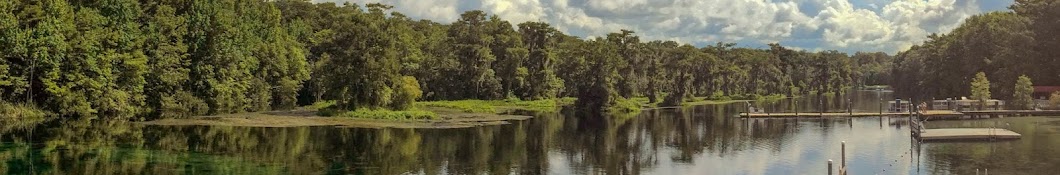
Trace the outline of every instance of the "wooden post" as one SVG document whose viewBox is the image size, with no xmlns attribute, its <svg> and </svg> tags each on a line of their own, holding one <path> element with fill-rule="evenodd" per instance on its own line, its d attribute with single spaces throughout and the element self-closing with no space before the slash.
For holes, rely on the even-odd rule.
<svg viewBox="0 0 1060 175">
<path fill-rule="evenodd" d="M 845 145 L 845 141 L 842 141 L 841 144 L 841 166 L 840 164 L 841 169 L 845 169 L 846 167 Z"/>
<path fill-rule="evenodd" d="M 848 98 L 847 101 L 847 105 L 848 115 L 853 116 L 852 113 L 852 102 L 850 98 Z"/>
<path fill-rule="evenodd" d="M 823 117 L 824 105 L 823 100 L 820 100 L 819 98 L 819 116 L 822 117 Z"/>
<path fill-rule="evenodd" d="M 828 162 L 828 175 L 832 175 L 833 173 L 833 160 L 829 159 Z"/>
<path fill-rule="evenodd" d="M 879 104 L 878 102 L 879 108 L 879 113 L 882 118 L 882 113 L 883 115 L 882 111 L 883 101 L 884 103 L 883 99 L 880 99 Z"/>
</svg>

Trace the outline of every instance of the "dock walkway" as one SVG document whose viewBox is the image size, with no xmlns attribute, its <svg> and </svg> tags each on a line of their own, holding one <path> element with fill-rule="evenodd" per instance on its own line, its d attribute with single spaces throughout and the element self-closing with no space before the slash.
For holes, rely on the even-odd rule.
<svg viewBox="0 0 1060 175">
<path fill-rule="evenodd" d="M 930 120 L 935 119 L 942 119 L 959 118 L 965 116 L 1060 116 L 1060 110 L 993 110 L 971 111 L 966 111 L 958 112 L 950 110 L 930 110 L 919 114 L 926 119 Z M 739 117 L 746 118 L 780 118 L 803 117 L 811 118 L 814 117 L 865 117 L 888 116 L 905 116 L 916 115 L 916 113 L 901 112 L 897 113 L 893 112 L 828 112 L 824 113 L 818 112 L 801 112 L 799 113 L 741 113 Z"/>
<path fill-rule="evenodd" d="M 865 117 L 888 116 L 903 116 L 916 115 L 906 112 L 895 113 L 893 112 L 859 112 L 837 113 L 832 112 L 828 113 L 812 112 L 802 112 L 798 113 L 741 113 L 740 116 L 746 118 L 778 118 L 801 117 Z M 964 114 L 958 112 L 947 110 L 929 110 L 922 114 L 924 116 L 960 116 Z"/>
<path fill-rule="evenodd" d="M 1005 129 L 995 128 L 945 128 L 941 129 L 925 129 L 920 134 L 920 138 L 925 141 L 934 141 L 957 140 L 992 140 L 1019 139 L 1021 134 Z"/>
</svg>

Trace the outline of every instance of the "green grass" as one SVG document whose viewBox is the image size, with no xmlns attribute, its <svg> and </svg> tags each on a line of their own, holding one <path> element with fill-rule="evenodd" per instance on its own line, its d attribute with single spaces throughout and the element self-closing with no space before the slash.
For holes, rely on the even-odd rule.
<svg viewBox="0 0 1060 175">
<path fill-rule="evenodd" d="M 446 101 L 433 101 L 415 102 L 416 106 L 421 107 L 435 107 L 455 109 L 465 112 L 472 113 L 498 113 L 502 109 L 515 109 L 536 111 L 551 112 L 558 110 L 561 106 L 573 104 L 574 98 L 561 98 L 557 99 L 552 99 L 525 101 L 513 99 L 503 100 L 468 100 Z"/>
<path fill-rule="evenodd" d="M 416 109 L 401 110 L 375 109 L 363 108 L 352 111 L 347 111 L 333 108 L 336 103 L 335 101 L 321 101 L 305 107 L 309 110 L 316 110 L 318 116 L 350 117 L 349 118 L 379 119 L 396 120 L 434 119 L 439 118 L 437 114 L 431 111 L 420 110 Z"/>
<path fill-rule="evenodd" d="M 40 118 L 44 118 L 49 116 L 49 113 L 45 111 L 32 106 L 20 104 L 12 104 L 5 102 L 0 102 L 0 118 L 13 118 L 17 119 Z"/>
<path fill-rule="evenodd" d="M 715 97 L 696 97 L 688 99 L 680 105 L 683 106 L 710 105 L 717 104 L 725 104 L 730 103 L 748 101 L 743 99 L 735 100 L 727 96 L 717 96 Z M 654 107 L 659 107 L 659 105 L 663 99 L 658 99 L 657 103 L 649 103 L 649 99 L 646 97 L 635 97 L 628 100 L 639 103 L 639 104 L 649 108 Z"/>
<path fill-rule="evenodd" d="M 420 110 L 412 109 L 408 110 L 396 111 L 381 109 L 371 109 L 363 108 L 353 111 L 341 112 L 335 116 L 339 117 L 362 118 L 373 119 L 402 120 L 430 119 L 435 119 L 439 118 L 437 114 L 433 112 L 429 111 Z"/>
<path fill-rule="evenodd" d="M 689 106 L 704 105 L 725 104 L 739 102 L 748 101 L 746 100 L 736 100 L 725 98 L 727 99 L 720 99 L 712 100 L 706 97 L 696 97 L 681 104 L 684 106 Z"/>
</svg>

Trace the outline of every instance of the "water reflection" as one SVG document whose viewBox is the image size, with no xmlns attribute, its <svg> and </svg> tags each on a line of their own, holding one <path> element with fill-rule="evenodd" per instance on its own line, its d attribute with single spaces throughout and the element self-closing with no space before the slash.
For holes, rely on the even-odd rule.
<svg viewBox="0 0 1060 175">
<path fill-rule="evenodd" d="M 0 173 L 11 174 L 368 174 L 755 174 L 824 174 L 827 159 L 840 160 L 839 141 L 847 141 L 848 163 L 853 174 L 971 174 L 977 168 L 988 168 L 997 173 L 1057 173 L 1058 153 L 1050 147 L 1060 146 L 1057 129 L 1060 123 L 1050 118 L 1020 118 L 998 119 L 1025 136 L 1022 140 L 1010 142 L 986 143 L 931 143 L 917 146 L 909 136 L 900 119 L 869 118 L 839 119 L 740 119 L 731 116 L 746 110 L 744 104 L 729 104 L 646 111 L 635 117 L 595 117 L 579 116 L 571 110 L 548 114 L 534 114 L 537 118 L 508 125 L 458 129 L 373 129 L 318 127 L 279 128 L 146 126 L 117 121 L 48 121 L 41 124 L 26 124 L 21 127 L 0 127 Z M 849 97 L 858 100 L 851 106 L 856 110 L 873 110 L 879 99 L 869 92 Z M 992 120 L 928 123 L 932 127 L 977 126 L 989 124 Z M 841 97 L 832 97 L 827 108 L 843 109 Z M 762 105 L 782 106 L 796 106 L 793 99 Z M 804 109 L 816 109 L 808 104 Z"/>
</svg>

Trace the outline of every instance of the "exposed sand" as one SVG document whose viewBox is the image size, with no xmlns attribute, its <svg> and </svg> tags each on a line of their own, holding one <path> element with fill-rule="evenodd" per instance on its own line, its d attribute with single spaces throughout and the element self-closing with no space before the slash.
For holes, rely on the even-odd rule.
<svg viewBox="0 0 1060 175">
<path fill-rule="evenodd" d="M 438 112 L 440 119 L 428 120 L 390 120 L 332 117 L 325 117 L 315 116 L 313 111 L 306 111 L 296 110 L 294 111 L 281 111 L 250 113 L 231 114 L 215 116 L 203 116 L 180 119 L 164 119 L 148 121 L 137 123 L 148 125 L 187 126 L 233 126 L 256 127 L 289 127 L 322 126 L 367 128 L 462 128 L 492 125 L 508 124 L 508 121 L 516 121 L 530 119 L 532 116 L 486 114 L 468 113 Z"/>
</svg>

